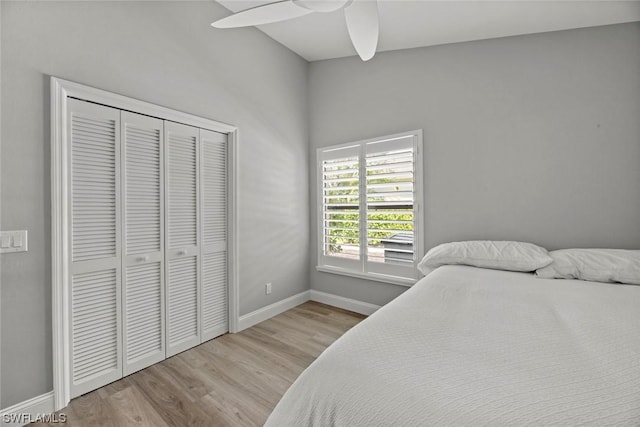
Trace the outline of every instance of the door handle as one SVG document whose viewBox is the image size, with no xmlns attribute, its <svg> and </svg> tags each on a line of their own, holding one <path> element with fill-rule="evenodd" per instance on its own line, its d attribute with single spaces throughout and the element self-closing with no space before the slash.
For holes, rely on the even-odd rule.
<svg viewBox="0 0 640 427">
<path fill-rule="evenodd" d="M 187 251 L 184 249 L 180 250 L 179 250 L 177 254 L 180 256 L 183 256 L 187 254 Z"/>
</svg>

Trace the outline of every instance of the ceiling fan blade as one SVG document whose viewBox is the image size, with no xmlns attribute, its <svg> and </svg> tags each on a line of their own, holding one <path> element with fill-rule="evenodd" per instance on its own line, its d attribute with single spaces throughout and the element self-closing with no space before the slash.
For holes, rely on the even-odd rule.
<svg viewBox="0 0 640 427">
<path fill-rule="evenodd" d="M 362 60 L 366 61 L 372 58 L 376 51 L 378 41 L 379 29 L 378 8 L 377 1 L 373 0 L 354 0 L 345 10 L 345 18 L 348 31 L 352 42 L 355 49 Z"/>
<path fill-rule="evenodd" d="M 261 25 L 291 19 L 313 13 L 313 11 L 296 5 L 291 0 L 285 0 L 267 4 L 244 10 L 214 22 L 211 25 L 216 28 L 232 28 Z"/>
</svg>

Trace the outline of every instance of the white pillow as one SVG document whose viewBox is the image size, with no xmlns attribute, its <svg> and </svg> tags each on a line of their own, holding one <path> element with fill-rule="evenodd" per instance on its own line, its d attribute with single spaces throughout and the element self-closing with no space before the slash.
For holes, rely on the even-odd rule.
<svg viewBox="0 0 640 427">
<path fill-rule="evenodd" d="M 548 254 L 553 258 L 553 263 L 536 271 L 536 276 L 542 278 L 576 279 L 601 282 L 615 282 L 631 284 L 640 284 L 640 250 L 600 249 L 567 249 L 553 251 Z"/>
<path fill-rule="evenodd" d="M 463 242 L 455 242 L 442 244 L 431 249 L 420 262 L 417 268 L 425 275 L 429 274 L 433 269 L 443 265 L 460 264 L 486 268 L 515 271 L 531 272 L 550 264 L 553 260 L 549 257 L 546 249 L 531 243 L 508 241 L 467 241 Z"/>
</svg>

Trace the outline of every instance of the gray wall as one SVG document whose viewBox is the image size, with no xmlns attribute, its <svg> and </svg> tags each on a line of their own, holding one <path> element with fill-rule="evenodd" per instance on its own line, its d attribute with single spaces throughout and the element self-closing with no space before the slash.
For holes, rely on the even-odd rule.
<svg viewBox="0 0 640 427">
<path fill-rule="evenodd" d="M 2 408 L 52 390 L 50 255 L 50 199 L 49 74 L 238 126 L 240 130 L 239 224 L 240 228 L 240 309 L 241 315 L 308 289 L 308 189 L 307 62 L 257 30 L 213 30 L 208 24 L 229 12 L 213 2 L 2 2 L 2 122 L 1 167 L 2 229 L 29 229 L 29 253 L 2 256 L 2 343 Z M 273 293 L 267 297 L 262 289 L 265 281 L 273 281 Z"/>
<path fill-rule="evenodd" d="M 316 148 L 419 128 L 424 129 L 425 235 L 426 249 L 447 241 L 475 239 L 495 239 L 531 241 L 551 249 L 567 247 L 601 247 L 640 248 L 640 23 L 610 26 L 381 53 L 365 64 L 355 57 L 311 63 L 309 80 L 311 164 L 315 165 Z M 402 287 L 380 284 L 315 271 L 316 257 L 316 171 L 311 167 L 311 288 L 381 305 L 403 291 Z"/>
<path fill-rule="evenodd" d="M 49 74 L 240 126 L 240 310 L 243 314 L 308 289 L 309 263 L 315 268 L 315 166 L 315 147 L 420 128 L 425 130 L 426 248 L 445 241 L 468 239 L 521 239 L 552 248 L 575 246 L 639 247 L 640 234 L 640 23 L 501 39 L 379 54 L 366 64 L 353 57 L 309 64 L 256 30 L 214 31 L 207 24 L 228 12 L 212 2 L 0 2 L 2 99 L 0 184 L 1 182 L 1 229 L 29 229 L 30 252 L 1 257 L 1 346 L 2 408 L 51 390 Z M 312 288 L 378 304 L 386 303 L 405 288 L 310 271 Z M 274 293 L 267 298 L 262 290 L 265 281 L 273 281 Z"/>
</svg>

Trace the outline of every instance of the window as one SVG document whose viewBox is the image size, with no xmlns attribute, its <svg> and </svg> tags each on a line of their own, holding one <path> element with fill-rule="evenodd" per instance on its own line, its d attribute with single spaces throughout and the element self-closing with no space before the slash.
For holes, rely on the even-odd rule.
<svg viewBox="0 0 640 427">
<path fill-rule="evenodd" d="M 319 247 L 318 270 L 351 275 L 400 284 L 412 284 L 417 276 L 416 267 L 417 259 L 422 253 L 422 233 L 421 206 L 422 194 L 421 155 L 422 131 L 415 131 L 364 141 L 318 149 Z"/>
</svg>

